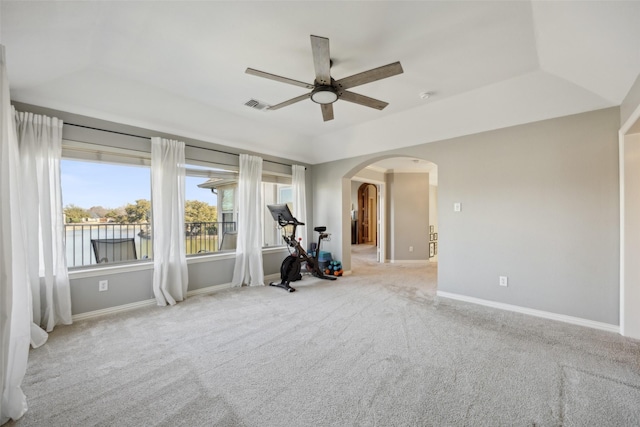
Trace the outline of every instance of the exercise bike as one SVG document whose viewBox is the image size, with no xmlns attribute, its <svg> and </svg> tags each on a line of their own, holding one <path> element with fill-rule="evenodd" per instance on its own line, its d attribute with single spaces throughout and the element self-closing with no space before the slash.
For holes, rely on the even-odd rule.
<svg viewBox="0 0 640 427">
<path fill-rule="evenodd" d="M 294 292 L 296 289 L 290 286 L 290 282 L 302 279 L 301 270 L 302 262 L 306 262 L 307 268 L 315 277 L 327 280 L 336 280 L 336 276 L 326 276 L 320 267 L 318 260 L 322 240 L 327 240 L 330 236 L 326 231 L 326 226 L 316 227 L 313 230 L 319 233 L 318 240 L 314 256 L 309 255 L 301 245 L 299 240 L 295 237 L 297 226 L 306 225 L 294 218 L 287 204 L 267 205 L 267 206 L 273 218 L 283 230 L 283 239 L 287 245 L 290 255 L 283 260 L 280 270 L 281 276 L 281 283 L 273 282 L 269 286 L 281 287 L 289 292 Z M 291 230 L 289 235 L 287 235 L 287 229 Z"/>
</svg>

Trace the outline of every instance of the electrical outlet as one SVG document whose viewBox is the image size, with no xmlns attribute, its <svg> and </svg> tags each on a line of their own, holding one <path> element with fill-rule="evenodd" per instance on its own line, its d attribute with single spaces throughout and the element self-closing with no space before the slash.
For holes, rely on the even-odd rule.
<svg viewBox="0 0 640 427">
<path fill-rule="evenodd" d="M 413 246 L 409 246 L 409 252 L 413 252 L 414 248 Z"/>
<path fill-rule="evenodd" d="M 506 276 L 499 276 L 499 285 L 505 287 L 509 286 L 508 285 L 508 277 Z"/>
<path fill-rule="evenodd" d="M 100 292 L 104 291 L 108 291 L 108 280 L 102 280 L 100 281 L 99 282 L 99 290 Z"/>
</svg>

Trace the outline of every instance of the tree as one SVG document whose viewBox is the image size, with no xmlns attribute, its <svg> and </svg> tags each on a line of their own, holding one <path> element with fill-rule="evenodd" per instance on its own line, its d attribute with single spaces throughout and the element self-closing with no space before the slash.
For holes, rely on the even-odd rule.
<svg viewBox="0 0 640 427">
<path fill-rule="evenodd" d="M 121 223 L 125 222 L 126 214 L 125 210 L 121 207 L 122 208 L 108 210 L 104 215 L 104 218 L 108 218 L 113 219 L 114 222 Z"/>
<path fill-rule="evenodd" d="M 105 208 L 101 206 L 94 206 L 90 208 L 87 210 L 98 218 L 104 218 L 106 213 L 109 211 Z"/>
<path fill-rule="evenodd" d="M 151 208 L 151 204 L 149 200 L 143 199 L 135 200 L 135 204 L 127 204 L 125 208 L 126 217 L 124 222 L 131 223 L 135 223 L 148 222 L 150 216 Z"/>
<path fill-rule="evenodd" d="M 66 216 L 66 221 L 69 223 L 77 223 L 82 222 L 82 219 L 90 216 L 90 213 L 86 210 L 73 204 L 69 204 L 64 209 L 64 213 Z"/>
<path fill-rule="evenodd" d="M 208 204 L 208 203 L 196 200 L 189 200 L 185 202 L 185 222 L 189 223 L 192 222 L 217 222 L 217 208 Z"/>
</svg>

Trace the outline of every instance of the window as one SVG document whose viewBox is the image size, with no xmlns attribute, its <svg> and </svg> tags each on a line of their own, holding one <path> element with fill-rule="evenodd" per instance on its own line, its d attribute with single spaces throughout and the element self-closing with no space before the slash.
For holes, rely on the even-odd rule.
<svg viewBox="0 0 640 427">
<path fill-rule="evenodd" d="M 264 207 L 262 217 L 255 220 L 263 221 L 263 246 L 267 247 L 284 245 L 281 233 L 266 206 L 270 204 L 287 203 L 292 210 L 293 194 L 289 176 L 263 175 L 262 191 Z M 237 194 L 237 172 L 223 171 L 214 172 L 206 182 L 199 184 L 200 188 L 210 188 L 217 193 L 217 205 L 219 226 L 222 232 L 236 231 L 236 222 L 238 217 Z"/>
<path fill-rule="evenodd" d="M 217 252 L 220 246 L 222 235 L 224 231 L 218 211 L 218 193 L 212 188 L 200 186 L 207 181 L 208 174 L 218 172 L 218 170 L 199 166 L 187 165 L 187 175 L 185 181 L 185 247 L 187 256 Z M 231 229 L 235 230 L 235 224 L 232 224 Z"/>
<path fill-rule="evenodd" d="M 61 181 L 63 202 L 66 254 L 68 268 L 98 264 L 129 261 L 152 258 L 152 248 L 150 224 L 151 205 L 150 198 L 150 170 L 148 166 L 139 166 L 64 158 L 61 162 Z"/>
<path fill-rule="evenodd" d="M 226 250 L 228 251 L 235 250 L 235 236 L 228 237 L 225 242 L 225 235 L 229 233 L 234 234 L 237 230 L 237 209 L 235 204 L 237 187 L 237 173 L 226 171 L 216 171 L 218 172 L 212 173 L 213 177 L 203 183 L 199 183 L 199 187 L 210 188 L 211 193 L 216 194 L 216 213 L 217 217 L 215 226 L 216 234 L 216 247 L 208 251 Z M 222 174 L 222 179 L 219 174 Z"/>
<path fill-rule="evenodd" d="M 109 263 L 133 262 L 152 258 L 153 236 L 151 217 L 150 155 L 148 144 L 144 141 L 114 142 L 114 147 L 64 140 L 63 145 L 63 159 L 61 164 L 67 262 L 69 268 Z M 237 229 L 237 171 L 221 169 L 207 160 L 187 160 L 185 184 L 185 219 L 184 232 L 186 256 L 194 256 L 220 251 L 225 233 L 234 233 Z M 264 211 L 262 218 L 256 218 L 264 224 L 263 246 L 283 246 L 281 233 L 265 205 L 276 203 L 287 203 L 292 208 L 291 176 L 267 174 L 263 176 Z M 232 237 L 225 245 L 226 250 L 235 250 L 235 244 Z"/>
</svg>

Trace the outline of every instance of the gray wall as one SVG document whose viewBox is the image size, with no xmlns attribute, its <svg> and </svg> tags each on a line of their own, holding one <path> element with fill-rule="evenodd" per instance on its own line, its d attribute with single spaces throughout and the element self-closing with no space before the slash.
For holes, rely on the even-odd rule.
<svg viewBox="0 0 640 427">
<path fill-rule="evenodd" d="M 94 270 L 96 276 L 77 278 L 73 278 L 73 271 L 70 279 L 72 310 L 73 315 L 95 311 L 143 301 L 155 298 L 153 292 L 153 269 L 152 264 L 141 270 L 116 273 L 109 273 L 109 270 Z M 211 286 L 230 283 L 232 279 L 235 262 L 234 258 L 217 259 L 213 258 L 206 262 L 188 262 L 188 274 L 189 280 L 188 291 L 193 291 Z M 280 264 L 288 253 L 285 247 L 281 250 L 263 254 L 264 275 L 279 274 Z M 98 284 L 99 280 L 108 280 L 109 287 L 108 291 L 98 292 Z"/>
<path fill-rule="evenodd" d="M 27 111 L 59 118 L 64 121 L 63 132 L 63 139 L 113 147 L 150 152 L 151 146 L 149 138 L 156 136 L 183 141 L 187 146 L 185 150 L 185 159 L 190 160 L 196 160 L 205 162 L 225 168 L 237 168 L 239 164 L 239 153 L 253 154 L 262 157 L 264 161 L 263 170 L 278 173 L 291 174 L 291 164 L 304 165 L 309 171 L 310 165 L 304 163 L 236 148 L 232 146 L 221 145 L 213 142 L 194 139 L 144 128 L 136 127 L 38 106 L 16 102 L 11 103 L 20 111 Z M 79 125 L 84 127 L 72 126 L 67 124 Z"/>
<path fill-rule="evenodd" d="M 306 192 L 314 201 L 309 203 L 308 222 L 314 225 L 326 225 L 335 237 L 325 247 L 349 269 L 351 177 L 364 166 L 382 158 L 405 156 L 433 161 L 439 168 L 439 263 L 438 286 L 440 290 L 618 325 L 619 233 L 618 152 L 617 136 L 621 115 L 620 108 L 602 110 L 503 129 L 308 167 L 314 187 Z M 134 272 L 109 275 L 110 291 L 98 294 L 96 277 L 72 280 L 72 300 L 75 314 L 151 298 L 150 269 Z M 35 107 L 17 106 L 23 110 L 52 115 L 81 124 L 139 134 L 140 129 Z M 193 287 L 221 283 L 233 268 L 221 259 L 217 279 L 206 266 L 190 267 L 190 277 L 194 275 Z M 265 274 L 276 273 L 283 255 L 269 255 L 265 263 Z M 637 106 L 637 81 L 624 104 Z M 509 275 L 509 288 L 498 287 L 498 275 Z M 454 213 L 452 207 L 454 202 L 462 202 L 462 212 Z M 194 145 L 212 146 L 206 142 L 186 140 Z M 232 147 L 222 147 L 227 151 L 236 152 Z M 179 136 L 157 134 L 185 140 Z M 622 115 L 629 114 L 625 106 Z"/>
<path fill-rule="evenodd" d="M 395 173 L 387 175 L 387 201 L 386 205 L 388 222 L 387 243 L 387 259 L 394 261 L 405 261 L 428 260 L 429 226 L 429 175 L 424 173 Z"/>
<path fill-rule="evenodd" d="M 619 245 L 618 132 L 620 121 L 619 107 L 559 118 L 318 165 L 313 167 L 315 208 L 313 217 L 323 222 L 337 235 L 343 234 L 348 216 L 350 182 L 346 180 L 372 161 L 399 156 L 420 158 L 437 163 L 439 176 L 438 202 L 439 242 L 438 289 L 444 291 L 617 325 L 619 300 Z M 329 248 L 350 269 L 349 251 L 344 238 L 327 243 Z M 510 277 L 508 288 L 497 286 L 500 274 Z M 462 203 L 462 212 L 453 213 L 453 202 Z M 343 207 L 336 205 L 341 188 Z"/>
<path fill-rule="evenodd" d="M 154 298 L 152 286 L 153 270 L 149 268 L 143 270 L 109 274 L 105 271 L 101 274 L 96 276 L 79 278 L 70 280 L 70 290 L 72 311 L 73 315 L 95 311 L 147 300 Z M 99 280 L 108 280 L 108 291 L 98 292 L 98 284 Z"/>
</svg>

